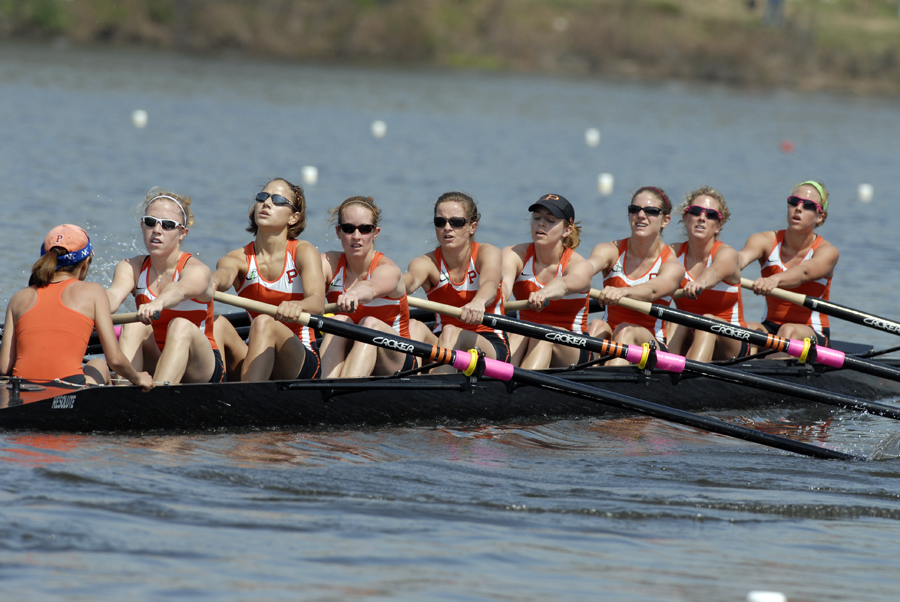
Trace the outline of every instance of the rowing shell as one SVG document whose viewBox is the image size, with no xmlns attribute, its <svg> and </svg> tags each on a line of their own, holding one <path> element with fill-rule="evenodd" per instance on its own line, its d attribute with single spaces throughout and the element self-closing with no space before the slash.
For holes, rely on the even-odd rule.
<svg viewBox="0 0 900 602">
<path fill-rule="evenodd" d="M 495 422 L 572 417 L 618 417 L 629 413 L 558 392 L 487 379 L 473 380 L 461 374 L 419 375 L 400 378 L 337 379 L 317 381 L 278 381 L 255 383 L 188 384 L 158 387 L 146 394 L 134 386 L 81 388 L 60 385 L 22 383 L 17 397 L 7 384 L 0 389 L 0 429 L 78 432 L 97 431 L 196 430 L 283 427 L 319 428 L 393 424 L 488 421 Z M 781 403 L 810 407 L 817 405 L 740 385 L 699 377 L 681 376 L 676 382 L 668 373 L 643 371 L 629 366 L 593 368 L 568 372 L 552 371 L 558 376 L 679 409 L 694 412 L 712 410 L 739 411 Z M 739 369 L 865 399 L 900 398 L 900 384 L 848 370 L 815 369 L 789 361 L 758 360 L 739 365 Z M 823 413 L 841 412 L 830 407 L 822 406 Z"/>
</svg>

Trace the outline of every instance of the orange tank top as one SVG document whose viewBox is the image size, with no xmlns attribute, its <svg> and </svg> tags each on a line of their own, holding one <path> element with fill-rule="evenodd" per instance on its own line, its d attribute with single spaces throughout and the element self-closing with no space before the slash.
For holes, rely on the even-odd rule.
<svg viewBox="0 0 900 602">
<path fill-rule="evenodd" d="M 380 320 L 398 332 L 402 337 L 410 338 L 409 325 L 409 311 L 407 297 L 405 293 L 400 298 L 380 297 L 358 307 L 354 313 L 348 315 L 354 323 L 358 323 L 365 317 L 371 316 Z M 342 252 L 334 276 L 328 286 L 326 298 L 329 303 L 334 303 L 345 290 L 344 282 L 346 269 L 346 257 Z M 376 251 L 366 276 L 366 280 L 370 279 L 373 272 L 384 255 Z"/>
<path fill-rule="evenodd" d="M 828 316 L 806 308 L 771 296 L 766 296 L 766 308 L 762 320 L 774 322 L 779 325 L 788 324 L 802 324 L 812 327 L 817 334 L 824 335 L 823 329 L 829 328 Z M 776 240 L 774 245 L 761 268 L 761 277 L 769 277 L 787 270 L 781 259 L 781 251 L 784 240 L 785 230 L 776 232 Z M 828 300 L 830 295 L 831 277 L 805 282 L 796 288 L 784 289 L 796 293 Z M 801 263 L 811 259 L 824 240 L 821 236 L 817 235 L 806 255 L 802 258 Z"/>
<path fill-rule="evenodd" d="M 441 248 L 435 249 L 435 256 L 439 273 L 439 282 L 426 293 L 427 298 L 432 301 L 459 308 L 470 302 L 477 294 L 480 284 L 480 275 L 477 269 L 477 258 L 479 243 L 472 242 L 470 258 L 468 268 L 461 282 L 454 282 L 451 277 L 449 269 L 444 261 Z M 478 332 L 493 332 L 499 336 L 504 337 L 502 331 L 496 330 L 482 324 L 473 325 L 464 323 L 454 317 L 446 316 L 436 313 L 436 320 L 435 333 L 440 333 L 445 325 L 451 325 L 463 329 Z M 490 313 L 503 315 L 502 293 L 498 283 L 498 289 L 493 301 L 485 305 L 485 315 Z"/>
<path fill-rule="evenodd" d="M 183 317 L 198 326 L 204 333 L 210 342 L 213 351 L 218 349 L 213 335 L 214 309 L 214 301 L 203 302 L 192 299 L 185 299 L 174 308 L 164 309 L 159 320 L 153 321 L 152 326 L 155 340 L 161 351 L 164 347 L 169 323 L 176 317 Z M 149 288 L 150 257 L 148 255 L 143 262 L 135 294 L 136 306 L 139 307 L 154 300 L 156 296 Z M 173 278 L 173 282 L 179 280 L 181 272 L 192 254 L 184 252 L 179 259 Z"/>
<path fill-rule="evenodd" d="M 657 277 L 660 269 L 664 262 L 671 256 L 672 252 L 668 245 L 663 245 L 661 252 L 653 264 L 644 274 L 632 279 L 625 274 L 624 267 L 627 258 L 628 238 L 616 242 L 619 252 L 619 256 L 611 271 L 604 277 L 603 286 L 624 287 L 633 287 L 647 282 L 651 279 Z M 617 305 L 607 306 L 604 319 L 614 331 L 619 324 L 625 323 L 642 326 L 651 332 L 660 343 L 666 344 L 665 321 Z M 665 306 L 670 306 L 671 297 L 667 296 L 653 302 Z"/>
<path fill-rule="evenodd" d="M 237 289 L 238 296 L 278 306 L 285 301 L 299 301 L 305 299 L 301 276 L 295 262 L 297 240 L 289 240 L 286 249 L 283 267 L 280 275 L 272 281 L 266 280 L 258 273 L 254 242 L 249 243 L 244 249 L 247 271 L 246 275 Z M 285 322 L 285 325 L 299 337 L 305 347 L 312 349 L 312 343 L 315 339 L 313 331 L 310 327 L 291 322 Z M 247 310 L 251 320 L 257 317 L 259 313 Z"/>
<path fill-rule="evenodd" d="M 531 322 L 566 329 L 578 334 L 583 334 L 587 332 L 587 318 L 589 311 L 589 300 L 588 291 L 569 294 L 558 300 L 552 300 L 542 311 L 538 312 L 531 310 L 521 310 L 517 312 L 517 318 Z M 533 242 L 527 248 L 523 270 L 517 277 L 513 285 L 513 294 L 517 300 L 527 300 L 531 293 L 543 288 L 546 284 L 539 281 L 537 277 L 534 264 L 535 256 Z M 574 252 L 571 248 L 565 248 L 558 265 L 555 277 L 562 276 Z"/>
<path fill-rule="evenodd" d="M 736 326 L 747 327 L 744 317 L 741 289 L 741 285 L 731 285 L 723 280 L 711 288 L 704 290 L 696 300 L 685 297 L 674 300 L 676 308 L 700 315 L 713 315 L 717 318 Z M 685 269 L 685 275 L 679 287 L 683 288 L 693 279 L 687 269 L 686 258 L 689 243 L 685 242 L 679 248 L 677 255 Z M 714 244 L 705 268 L 710 268 L 718 251 L 723 243 L 717 240 Z"/>
<path fill-rule="evenodd" d="M 14 376 L 34 380 L 53 380 L 83 374 L 82 363 L 95 321 L 63 304 L 61 294 L 67 287 L 79 281 L 73 278 L 36 289 L 38 296 L 36 304 L 21 316 L 15 325 L 16 359 L 13 371 Z"/>
</svg>

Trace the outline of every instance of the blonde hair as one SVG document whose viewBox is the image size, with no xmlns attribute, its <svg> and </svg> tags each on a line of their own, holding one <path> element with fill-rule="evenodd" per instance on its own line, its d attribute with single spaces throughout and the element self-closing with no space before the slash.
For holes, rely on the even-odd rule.
<svg viewBox="0 0 900 602">
<path fill-rule="evenodd" d="M 706 195 L 715 199 L 719 205 L 719 212 L 723 215 L 720 223 L 720 232 L 730 217 L 730 211 L 722 193 L 716 189 L 708 186 L 703 186 L 686 194 L 682 203 L 675 209 L 680 216 L 679 222 L 683 224 L 685 210 L 700 196 Z"/>
<path fill-rule="evenodd" d="M 152 203 L 158 201 L 165 201 L 175 204 L 181 210 L 184 221 L 183 226 L 188 227 L 192 226 L 195 222 L 194 215 L 190 207 L 192 199 L 188 196 L 184 196 L 168 191 L 161 187 L 155 187 L 150 189 L 138 208 L 139 213 L 138 219 L 145 215 Z"/>
</svg>

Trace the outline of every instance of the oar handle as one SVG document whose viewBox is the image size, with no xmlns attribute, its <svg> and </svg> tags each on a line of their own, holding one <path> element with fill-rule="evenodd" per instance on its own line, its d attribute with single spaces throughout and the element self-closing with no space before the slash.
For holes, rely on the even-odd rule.
<svg viewBox="0 0 900 602">
<path fill-rule="evenodd" d="M 637 312 L 649 315 L 652 309 L 652 303 L 623 297 L 618 301 L 618 305 L 627 309 L 630 309 Z M 593 288 L 589 291 L 592 298 L 598 299 L 601 291 L 597 289 Z"/>
<path fill-rule="evenodd" d="M 777 287 L 768 293 L 768 295 L 797 305 L 804 306 L 807 296 L 802 294 L 791 292 Z M 746 278 L 741 278 L 741 286 L 746 289 L 752 290 L 754 281 Z"/>
<path fill-rule="evenodd" d="M 112 314 L 112 324 L 117 325 L 131 323 L 139 321 L 137 312 L 128 312 L 124 313 Z M 160 319 L 161 314 L 157 310 L 150 318 L 155 321 Z"/>
<path fill-rule="evenodd" d="M 214 296 L 215 301 L 235 307 L 274 317 L 278 307 L 267 303 L 245 298 L 230 294 L 217 291 Z M 305 325 L 309 325 L 310 313 L 304 312 L 298 317 L 292 321 Z M 325 304 L 323 310 L 323 314 L 334 313 L 337 308 L 335 303 Z"/>
</svg>

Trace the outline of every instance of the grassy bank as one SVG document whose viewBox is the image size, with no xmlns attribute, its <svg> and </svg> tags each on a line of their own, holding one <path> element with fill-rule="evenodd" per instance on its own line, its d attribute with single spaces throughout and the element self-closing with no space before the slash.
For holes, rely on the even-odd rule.
<svg viewBox="0 0 900 602">
<path fill-rule="evenodd" d="M 672 78 L 690 81 L 713 81 L 748 87 L 782 87 L 900 94 L 900 23 L 897 0 L 787 0 L 782 16 L 767 15 L 766 0 L 437 0 L 77 0 L 0 0 L 0 37 L 26 39 L 63 37 L 80 44 L 139 45 L 208 52 L 236 49 L 254 55 L 300 60 L 425 64 L 653 79 Z"/>
</svg>

